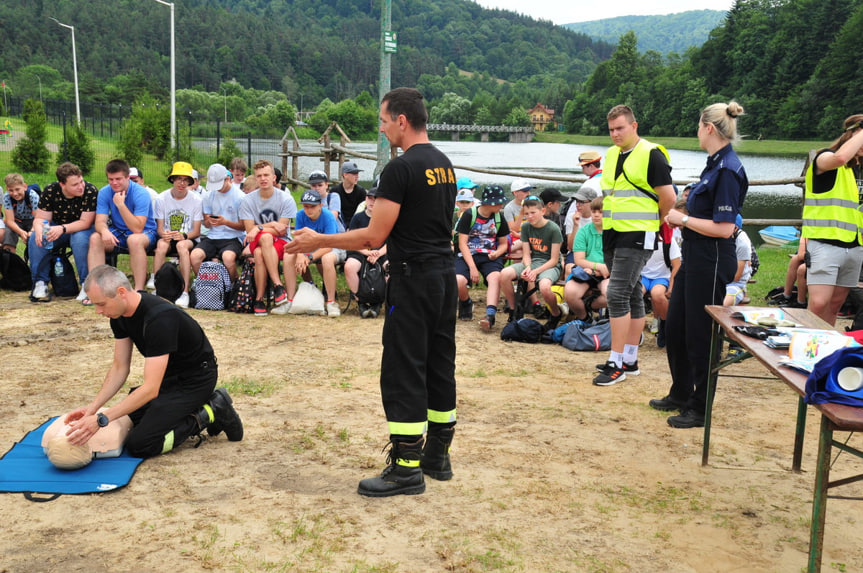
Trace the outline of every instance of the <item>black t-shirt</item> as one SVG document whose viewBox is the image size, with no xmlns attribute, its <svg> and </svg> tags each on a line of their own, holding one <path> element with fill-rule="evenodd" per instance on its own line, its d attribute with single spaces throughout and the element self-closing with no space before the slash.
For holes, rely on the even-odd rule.
<svg viewBox="0 0 863 573">
<path fill-rule="evenodd" d="M 162 298 L 146 293 L 141 293 L 141 301 L 133 316 L 111 319 L 110 323 L 115 339 L 130 338 L 143 357 L 152 357 L 170 354 L 163 384 L 182 383 L 184 371 L 198 372 L 203 361 L 214 361 L 214 352 L 205 334 L 199 324 L 183 310 Z"/>
<path fill-rule="evenodd" d="M 451 162 L 443 153 L 430 144 L 415 144 L 399 157 L 390 161 L 381 173 L 378 196 L 399 203 L 402 208 L 387 241 L 388 255 L 393 263 L 398 264 L 405 261 L 426 259 L 437 256 L 451 258 L 452 214 L 455 206 L 456 180 Z"/>
<path fill-rule="evenodd" d="M 354 188 L 351 193 L 347 193 L 342 183 L 332 188 L 330 192 L 335 192 L 340 196 L 341 202 L 342 216 L 344 221 L 350 224 L 358 206 L 366 199 L 366 190 L 361 185 L 357 184 Z"/>
<path fill-rule="evenodd" d="M 622 232 L 613 230 L 603 230 L 603 250 L 618 248 L 630 248 L 656 250 L 658 233 L 639 231 Z M 652 189 L 658 187 L 672 184 L 671 167 L 664 153 L 659 148 L 653 148 L 650 153 L 647 172 L 647 180 Z M 615 172 L 615 179 L 620 176 L 625 161 L 630 156 L 630 152 L 620 153 Z"/>
<path fill-rule="evenodd" d="M 86 182 L 83 196 L 68 198 L 63 195 L 59 182 L 54 182 L 47 186 L 40 195 L 39 209 L 48 212 L 52 212 L 52 225 L 67 225 L 80 220 L 82 212 L 96 212 L 98 191 L 92 183 Z"/>
</svg>

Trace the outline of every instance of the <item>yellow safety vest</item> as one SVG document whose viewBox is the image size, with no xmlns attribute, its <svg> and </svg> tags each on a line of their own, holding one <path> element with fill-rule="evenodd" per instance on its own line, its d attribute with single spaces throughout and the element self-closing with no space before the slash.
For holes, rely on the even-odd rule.
<svg viewBox="0 0 863 573">
<path fill-rule="evenodd" d="M 863 222 L 863 214 L 858 210 L 860 206 L 858 189 L 855 177 L 851 169 L 844 165 L 837 168 L 835 186 L 827 192 L 813 193 L 813 183 L 815 162 L 813 161 L 807 169 L 805 179 L 804 205 L 802 214 L 803 224 L 801 236 L 805 238 L 826 239 L 847 242 L 857 241 Z"/>
<path fill-rule="evenodd" d="M 619 177 L 614 179 L 621 150 L 618 146 L 612 146 L 607 152 L 605 166 L 602 173 L 601 186 L 605 195 L 603 203 L 603 230 L 614 230 L 620 232 L 645 231 L 658 232 L 660 224 L 658 195 L 647 181 L 647 175 L 650 153 L 655 148 L 660 149 L 668 160 L 669 154 L 663 146 L 641 139 L 630 152 Z"/>
</svg>

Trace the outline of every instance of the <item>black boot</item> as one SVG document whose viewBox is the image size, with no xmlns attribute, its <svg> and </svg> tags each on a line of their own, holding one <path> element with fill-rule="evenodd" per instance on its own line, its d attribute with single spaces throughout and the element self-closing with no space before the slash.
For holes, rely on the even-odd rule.
<svg viewBox="0 0 863 573">
<path fill-rule="evenodd" d="M 434 479 L 444 481 L 452 479 L 453 475 L 449 453 L 450 446 L 454 435 L 454 428 L 450 427 L 437 430 L 430 429 L 428 433 L 425 446 L 422 452 L 420 466 L 424 474 Z"/>
<path fill-rule="evenodd" d="M 422 470 L 419 465 L 423 444 L 423 440 L 421 436 L 417 441 L 412 443 L 402 442 L 392 439 L 387 459 L 388 465 L 379 476 L 361 480 L 358 489 L 360 495 L 375 497 L 387 497 L 401 494 L 408 495 L 422 494 L 425 490 L 425 484 Z"/>
<path fill-rule="evenodd" d="M 241 441 L 243 437 L 243 427 L 240 417 L 232 405 L 232 400 L 229 395 L 226 388 L 219 388 L 214 391 L 209 401 L 196 415 L 199 425 L 203 431 L 205 426 L 210 436 L 216 436 L 224 430 L 230 441 Z"/>
</svg>

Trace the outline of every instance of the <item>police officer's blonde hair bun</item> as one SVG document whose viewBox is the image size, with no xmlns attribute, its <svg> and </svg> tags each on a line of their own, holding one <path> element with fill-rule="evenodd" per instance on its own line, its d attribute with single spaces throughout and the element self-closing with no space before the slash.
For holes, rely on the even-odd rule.
<svg viewBox="0 0 863 573">
<path fill-rule="evenodd" d="M 737 132 L 737 117 L 745 113 L 743 107 L 735 101 L 727 103 L 719 103 L 713 104 L 704 109 L 701 115 L 700 122 L 707 124 L 713 124 L 716 128 L 718 135 L 735 144 L 741 138 Z"/>
</svg>

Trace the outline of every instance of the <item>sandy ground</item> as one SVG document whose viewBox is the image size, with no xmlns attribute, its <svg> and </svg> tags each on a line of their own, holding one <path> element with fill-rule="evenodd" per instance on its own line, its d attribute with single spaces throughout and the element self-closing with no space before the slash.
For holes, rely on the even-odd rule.
<svg viewBox="0 0 863 573">
<path fill-rule="evenodd" d="M 19 494 L 0 495 L 0 572 L 104 571 L 562 571 L 777 572 L 800 571 L 806 566 L 819 417 L 811 410 L 808 419 L 802 474 L 790 472 L 797 398 L 780 382 L 745 378 L 767 373 L 753 361 L 732 367 L 742 378 L 722 378 L 715 411 L 710 467 L 700 467 L 702 430 L 673 430 L 646 401 L 663 396 L 669 383 L 665 356 L 648 333 L 640 355 L 641 375 L 604 389 L 592 385 L 594 363 L 605 361 L 606 353 L 574 353 L 557 346 L 505 343 L 468 322 L 458 323 L 459 423 L 452 452 L 455 477 L 451 482 L 428 481 L 425 495 L 371 500 L 356 494 L 357 481 L 382 469 L 386 430 L 377 383 L 382 320 L 360 320 L 353 309 L 340 318 L 280 316 L 258 318 L 222 312 L 191 311 L 207 331 L 219 358 L 221 379 L 230 389 L 245 424 L 245 441 L 233 444 L 221 436 L 142 463 L 128 487 L 108 494 L 62 497 L 49 503 L 32 503 Z M 31 305 L 23 293 L 0 293 L 0 349 L 2 353 L 0 450 L 5 451 L 44 420 L 90 401 L 110 363 L 112 344 L 107 321 L 71 300 Z M 823 570 L 863 571 L 862 483 L 834 491 L 853 498 L 829 501 Z M 834 479 L 860 472 L 860 464 L 845 453 L 834 466 Z M 136 356 L 131 382 L 140 382 L 142 361 Z"/>
</svg>

